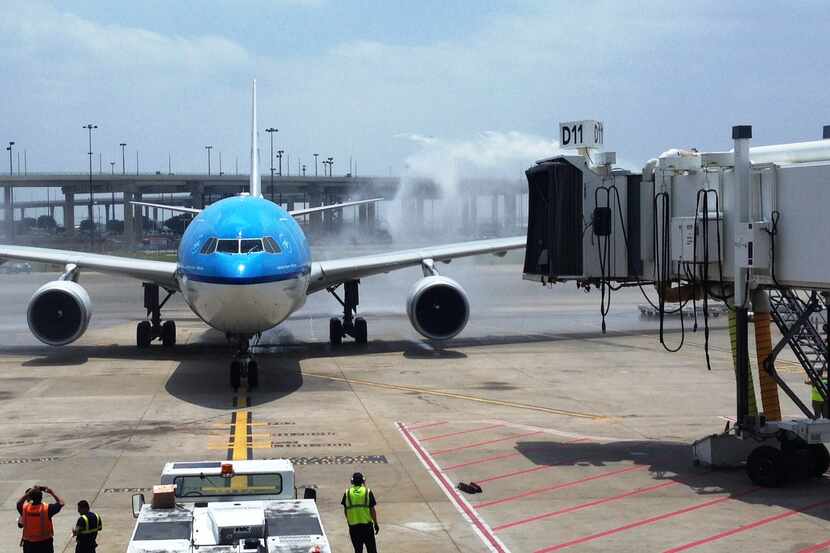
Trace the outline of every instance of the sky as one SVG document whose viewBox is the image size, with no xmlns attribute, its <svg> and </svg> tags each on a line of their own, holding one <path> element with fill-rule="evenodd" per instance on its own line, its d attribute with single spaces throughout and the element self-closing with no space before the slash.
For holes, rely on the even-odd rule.
<svg viewBox="0 0 830 553">
<path fill-rule="evenodd" d="M 635 168 L 671 147 L 695 147 L 705 150 L 729 149 L 732 124 L 753 123 L 755 145 L 819 139 L 822 124 L 830 124 L 830 3 L 822 1 L 687 1 L 683 2 L 426 0 L 408 1 L 262 0 L 141 1 L 85 0 L 58 2 L 0 0 L 0 85 L 0 141 L 16 140 L 16 149 L 26 151 L 29 171 L 84 171 L 87 166 L 87 123 L 97 124 L 92 149 L 121 168 L 120 142 L 127 142 L 127 169 L 134 172 L 137 149 L 142 171 L 167 171 L 169 155 L 176 173 L 207 171 L 206 145 L 213 145 L 212 166 L 215 173 L 221 151 L 224 172 L 248 171 L 250 80 L 257 78 L 262 170 L 267 173 L 268 127 L 276 127 L 275 148 L 287 151 L 295 174 L 298 159 L 313 173 L 313 153 L 335 157 L 335 174 L 346 172 L 352 157 L 361 175 L 403 174 L 426 157 L 452 164 L 465 159 L 462 171 L 516 175 L 546 152 L 555 153 L 559 121 L 590 118 L 604 121 L 606 147 Z"/>
</svg>

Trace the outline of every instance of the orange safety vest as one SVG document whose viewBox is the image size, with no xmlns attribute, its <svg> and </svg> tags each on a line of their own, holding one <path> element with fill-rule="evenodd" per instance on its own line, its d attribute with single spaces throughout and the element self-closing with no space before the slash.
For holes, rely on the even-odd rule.
<svg viewBox="0 0 830 553">
<path fill-rule="evenodd" d="M 25 503 L 23 506 L 23 540 L 30 542 L 38 542 L 45 541 L 52 538 L 54 534 L 52 522 L 48 514 L 48 505 L 44 503 L 37 504 Z"/>
</svg>

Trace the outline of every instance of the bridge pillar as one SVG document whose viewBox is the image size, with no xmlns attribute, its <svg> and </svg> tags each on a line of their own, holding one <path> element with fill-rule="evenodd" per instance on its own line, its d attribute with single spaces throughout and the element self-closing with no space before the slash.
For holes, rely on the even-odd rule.
<svg viewBox="0 0 830 553">
<path fill-rule="evenodd" d="M 126 240 L 128 249 L 134 245 L 135 239 L 134 216 L 133 207 L 129 202 L 133 200 L 133 194 L 129 191 L 123 191 L 123 210 L 124 236 Z"/>
<path fill-rule="evenodd" d="M 509 193 L 505 195 L 505 225 L 511 230 L 515 228 L 517 224 L 517 195 L 514 193 Z"/>
<path fill-rule="evenodd" d="M 501 221 L 500 222 L 499 215 L 499 194 L 493 194 L 491 198 L 491 211 L 492 223 L 495 225 L 499 225 Z"/>
<path fill-rule="evenodd" d="M 200 209 L 204 209 L 204 187 L 203 183 L 192 183 L 190 186 L 190 191 L 192 204 L 195 208 Z"/>
<path fill-rule="evenodd" d="M 469 199 L 470 211 L 469 209 L 470 231 L 475 233 L 477 229 L 477 211 L 478 197 L 474 192 L 470 195 Z"/>
<path fill-rule="evenodd" d="M 75 212 L 74 193 L 65 191 L 64 194 L 63 219 L 65 234 L 68 236 L 73 236 L 75 229 Z"/>
<path fill-rule="evenodd" d="M 368 211 L 368 207 L 366 204 L 358 206 L 358 220 L 360 228 L 365 228 L 367 225 Z"/>
<path fill-rule="evenodd" d="M 154 221 L 154 227 L 157 227 L 158 225 L 158 208 L 154 207 L 153 210 L 152 220 Z"/>
<path fill-rule="evenodd" d="M 4 214 L 7 240 L 11 243 L 13 243 L 15 238 L 14 226 L 13 197 L 13 189 L 12 185 L 6 185 L 4 188 Z"/>
<path fill-rule="evenodd" d="M 322 192 L 318 190 L 319 191 L 309 191 L 308 196 L 308 207 L 319 207 L 323 205 L 323 196 Z M 319 231 L 322 224 L 322 214 L 318 212 L 307 215 L 309 218 L 309 228 L 313 231 Z"/>
<path fill-rule="evenodd" d="M 376 226 L 376 203 L 372 203 L 366 205 L 367 220 L 368 228 L 374 230 Z"/>
<path fill-rule="evenodd" d="M 108 223 L 110 220 L 110 204 L 106 204 L 104 205 L 105 209 L 105 223 Z"/>
</svg>

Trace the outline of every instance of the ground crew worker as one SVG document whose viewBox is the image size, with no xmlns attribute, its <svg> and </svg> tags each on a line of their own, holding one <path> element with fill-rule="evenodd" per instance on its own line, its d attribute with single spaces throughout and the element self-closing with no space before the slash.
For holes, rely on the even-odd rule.
<svg viewBox="0 0 830 553">
<path fill-rule="evenodd" d="M 76 553 L 94 553 L 97 547 L 97 543 L 96 539 L 99 532 L 102 531 L 103 526 L 101 517 L 90 510 L 90 505 L 85 499 L 78 502 L 77 509 L 80 516 L 72 533 L 76 538 Z"/>
<path fill-rule="evenodd" d="M 349 533 L 355 553 L 362 553 L 364 544 L 368 553 L 377 553 L 375 536 L 379 531 L 378 520 L 375 507 L 376 501 L 372 491 L 366 486 L 363 475 L 358 472 L 353 474 L 350 487 L 346 490 L 341 501 L 349 528 Z"/>
<path fill-rule="evenodd" d="M 811 386 L 811 398 L 813 410 L 816 417 L 824 417 L 824 400 L 821 395 L 819 391 L 815 386 Z M 825 375 L 820 375 L 820 377 L 824 377 L 824 381 L 826 386 L 828 385 L 828 381 Z M 812 384 L 812 382 L 808 380 L 808 383 Z"/>
<path fill-rule="evenodd" d="M 17 502 L 17 509 L 21 516 L 21 522 L 23 530 L 22 543 L 24 553 L 54 553 L 52 517 L 58 513 L 64 506 L 64 502 L 48 487 L 35 486 L 27 491 Z M 49 493 L 56 503 L 48 504 L 43 503 L 43 492 Z"/>
</svg>

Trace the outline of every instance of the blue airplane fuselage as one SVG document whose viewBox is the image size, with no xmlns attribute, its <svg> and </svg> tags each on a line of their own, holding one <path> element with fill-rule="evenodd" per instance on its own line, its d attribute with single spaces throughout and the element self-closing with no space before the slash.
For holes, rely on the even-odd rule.
<svg viewBox="0 0 830 553">
<path fill-rule="evenodd" d="M 177 276 L 185 300 L 194 312 L 209 325 L 229 335 L 252 335 L 277 325 L 305 303 L 311 264 L 311 256 L 305 235 L 292 216 L 278 205 L 262 197 L 241 195 L 224 199 L 209 206 L 196 216 L 184 233 L 179 247 Z M 269 247 L 268 238 L 272 239 L 278 248 Z M 236 243 L 239 251 L 232 251 Z"/>
</svg>

